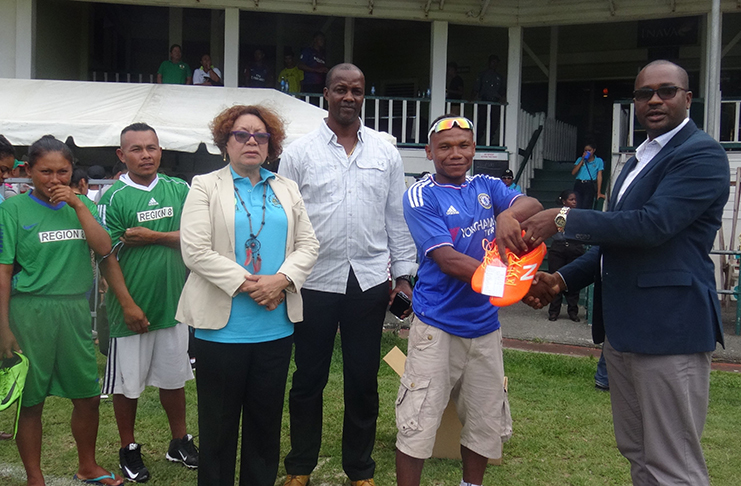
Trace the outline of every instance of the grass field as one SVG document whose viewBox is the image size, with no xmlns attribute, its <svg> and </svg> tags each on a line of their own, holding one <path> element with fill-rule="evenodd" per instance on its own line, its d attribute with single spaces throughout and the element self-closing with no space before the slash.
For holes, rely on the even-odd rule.
<svg viewBox="0 0 741 486">
<path fill-rule="evenodd" d="M 608 394 L 593 388 L 594 358 L 579 358 L 505 350 L 505 367 L 509 380 L 509 394 L 514 424 L 514 436 L 504 446 L 503 465 L 489 467 L 484 484 L 531 485 L 630 485 L 629 467 L 615 447 Z M 711 378 L 711 402 L 703 443 L 713 486 L 738 486 L 741 482 L 741 375 L 714 371 Z M 144 459 L 152 474 L 151 485 L 195 485 L 197 473 L 166 461 L 164 457 L 170 437 L 165 416 L 159 404 L 156 390 L 147 390 L 140 401 L 137 425 L 137 439 L 143 446 Z M 70 402 L 52 397 L 47 400 L 44 415 L 44 444 L 42 464 L 50 485 L 80 484 L 70 480 L 76 469 L 76 450 L 69 430 Z M 325 418 L 324 437 L 319 465 L 312 477 L 312 485 L 349 485 L 341 467 L 342 381 L 339 348 L 335 347 L 335 357 L 328 387 L 325 393 Z M 374 458 L 377 462 L 376 481 L 379 486 L 395 485 L 394 459 L 395 427 L 393 407 L 398 387 L 398 376 L 383 362 L 379 376 L 381 407 Z M 101 403 L 101 422 L 98 443 L 98 462 L 117 471 L 118 437 L 110 399 Z M 24 474 L 15 443 L 3 440 L 0 444 L 0 484 L 7 486 L 24 485 Z M 460 481 L 460 462 L 451 460 L 430 459 L 425 464 L 422 485 L 458 485 Z M 188 428 L 198 439 L 195 384 L 191 382 L 187 385 L 188 407 Z M 382 354 L 396 345 L 406 351 L 406 341 L 387 333 L 384 337 Z M 0 413 L 0 430 L 10 430 L 14 414 L 14 410 Z M 284 417 L 282 455 L 288 452 L 287 406 Z M 283 472 L 281 468 L 277 484 L 282 484 Z"/>
</svg>

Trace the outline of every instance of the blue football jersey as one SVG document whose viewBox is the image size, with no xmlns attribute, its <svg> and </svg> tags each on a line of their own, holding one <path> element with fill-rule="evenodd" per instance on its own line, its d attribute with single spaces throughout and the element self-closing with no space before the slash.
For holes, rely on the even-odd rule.
<svg viewBox="0 0 741 486">
<path fill-rule="evenodd" d="M 419 261 L 418 278 L 413 297 L 413 311 L 425 322 L 454 335 L 466 338 L 475 338 L 497 330 L 500 326 L 497 315 L 498 308 L 490 304 L 488 296 L 474 292 L 470 284 L 444 274 L 428 253 L 442 246 L 448 246 L 481 262 L 485 253 L 482 241 L 495 239 L 496 216 L 511 206 L 515 199 L 522 195 L 512 191 L 499 179 L 484 175 L 466 177 L 466 182 L 461 186 L 438 184 L 433 176 L 429 176 L 411 186 L 406 193 L 403 201 L 405 218 L 417 248 Z"/>
</svg>

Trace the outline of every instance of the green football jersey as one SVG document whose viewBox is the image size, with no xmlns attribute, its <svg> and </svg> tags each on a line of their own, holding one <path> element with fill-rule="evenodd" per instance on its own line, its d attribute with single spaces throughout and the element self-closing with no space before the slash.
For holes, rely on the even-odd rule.
<svg viewBox="0 0 741 486">
<path fill-rule="evenodd" d="M 83 294 L 91 288 L 93 280 L 90 252 L 84 232 L 74 209 L 64 203 L 53 206 L 36 198 L 29 192 L 10 198 L 0 205 L 0 264 L 16 264 L 20 265 L 20 272 L 14 277 L 13 292 L 40 295 L 58 296 Z"/>
<path fill-rule="evenodd" d="M 146 315 L 150 323 L 149 331 L 176 326 L 175 314 L 186 276 L 186 269 L 179 250 L 161 245 L 152 244 L 144 246 L 119 246 L 118 258 L 127 287 L 134 301 Z M 185 181 L 160 174 L 148 188 L 132 182 L 127 176 L 123 176 L 103 196 L 98 206 L 100 217 L 111 236 L 113 245 L 120 244 L 120 239 L 127 229 L 140 226 L 159 232 L 179 231 L 182 210 L 189 188 Z M 106 298 L 111 337 L 121 337 L 135 335 L 125 324 L 122 307 L 110 289 Z"/>
</svg>

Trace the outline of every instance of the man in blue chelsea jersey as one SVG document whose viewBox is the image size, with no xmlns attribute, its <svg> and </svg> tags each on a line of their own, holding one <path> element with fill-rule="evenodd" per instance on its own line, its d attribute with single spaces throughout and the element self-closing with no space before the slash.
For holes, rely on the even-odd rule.
<svg viewBox="0 0 741 486">
<path fill-rule="evenodd" d="M 502 443 L 511 436 L 511 422 L 504 381 L 498 308 L 490 304 L 488 296 L 474 292 L 470 285 L 471 277 L 482 262 L 485 252 L 481 241 L 496 238 L 502 256 L 506 247 L 518 254 L 528 249 L 521 235 L 520 223 L 543 208 L 537 200 L 512 191 L 499 179 L 484 175 L 468 176 L 475 152 L 473 123 L 465 118 L 446 115 L 433 122 L 426 151 L 428 159 L 434 162 L 436 173 L 421 180 L 410 187 L 403 198 L 404 215 L 417 248 L 419 261 L 418 280 L 413 296 L 414 317 L 409 337 L 408 354 L 396 404 L 397 438 L 396 470 L 398 486 L 419 485 L 424 460 L 431 456 L 437 429 L 450 398 L 454 400 L 463 424 L 461 439 L 463 474 L 461 485 L 481 485 L 488 459 L 499 457 Z"/>
</svg>

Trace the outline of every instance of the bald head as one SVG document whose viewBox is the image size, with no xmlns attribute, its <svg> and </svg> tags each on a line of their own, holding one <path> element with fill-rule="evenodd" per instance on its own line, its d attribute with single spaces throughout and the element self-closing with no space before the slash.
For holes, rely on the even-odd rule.
<svg viewBox="0 0 741 486">
<path fill-rule="evenodd" d="M 353 64 L 349 63 L 343 63 L 333 66 L 328 72 L 326 78 L 326 87 L 330 88 L 333 80 L 335 76 L 338 72 L 347 71 L 351 71 L 360 73 L 364 80 L 364 75 L 362 71 L 358 67 Z"/>
<path fill-rule="evenodd" d="M 655 60 L 643 67 L 636 79 L 636 88 L 638 88 L 638 80 L 645 71 L 652 68 L 660 66 L 668 67 L 676 71 L 676 73 L 681 84 L 679 86 L 686 89 L 689 89 L 689 81 L 688 74 L 685 69 L 678 65 L 670 61 L 666 60 Z"/>
</svg>

